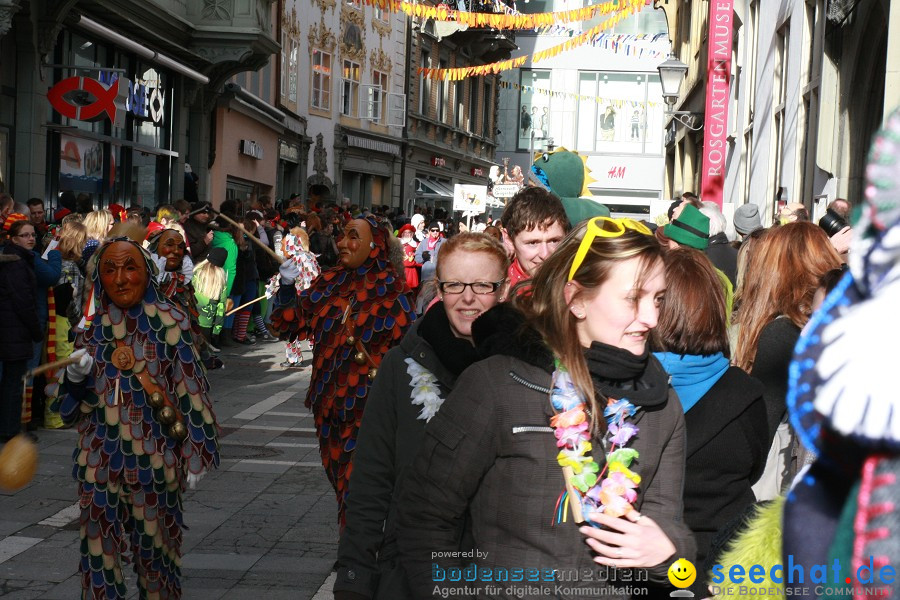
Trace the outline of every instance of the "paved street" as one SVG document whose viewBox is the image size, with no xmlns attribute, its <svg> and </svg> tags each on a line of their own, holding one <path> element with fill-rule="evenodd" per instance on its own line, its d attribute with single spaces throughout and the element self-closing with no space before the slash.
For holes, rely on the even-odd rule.
<svg viewBox="0 0 900 600">
<path fill-rule="evenodd" d="M 221 466 L 204 478 L 195 490 L 187 492 L 185 506 L 187 529 L 184 541 L 184 597 L 188 599 L 241 599 L 290 600 L 331 598 L 329 575 L 337 555 L 336 501 L 320 463 L 311 416 L 303 405 L 309 370 L 284 370 L 277 365 L 283 360 L 283 343 L 226 349 L 222 355 L 227 368 L 210 373 L 214 405 L 222 431 Z M 76 442 L 75 430 L 39 430 L 40 465 L 32 483 L 15 494 L 0 494 L 0 597 L 9 600 L 44 599 L 69 600 L 80 596 L 77 568 L 79 554 L 76 485 L 71 476 L 71 454 Z M 138 598 L 133 575 L 128 567 L 130 597 Z"/>
</svg>

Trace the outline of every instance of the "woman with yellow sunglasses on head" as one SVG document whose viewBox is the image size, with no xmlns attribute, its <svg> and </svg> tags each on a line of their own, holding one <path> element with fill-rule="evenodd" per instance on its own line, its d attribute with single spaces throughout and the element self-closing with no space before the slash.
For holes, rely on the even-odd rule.
<svg viewBox="0 0 900 600">
<path fill-rule="evenodd" d="M 668 567 L 678 558 L 693 559 L 694 541 L 682 518 L 682 487 L 684 475 L 684 414 L 663 370 L 648 349 L 648 335 L 656 325 L 665 288 L 662 248 L 646 226 L 633 220 L 598 217 L 576 227 L 537 270 L 530 293 L 487 311 L 473 326 L 473 338 L 484 359 L 467 369 L 428 428 L 400 502 L 400 549 L 415 597 L 431 597 L 442 573 L 476 563 L 479 573 L 531 569 L 561 573 L 591 571 L 592 578 L 567 581 L 555 598 L 643 595 L 643 591 L 622 591 L 622 576 L 602 567 L 639 570 L 629 575 L 632 589 L 666 583 Z M 452 558 L 467 519 L 474 539 L 473 559 Z M 483 590 L 477 597 L 508 597 Z"/>
</svg>

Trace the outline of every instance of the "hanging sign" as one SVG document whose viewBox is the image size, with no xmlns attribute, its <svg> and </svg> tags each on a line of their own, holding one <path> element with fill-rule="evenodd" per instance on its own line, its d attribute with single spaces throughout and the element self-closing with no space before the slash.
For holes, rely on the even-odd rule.
<svg viewBox="0 0 900 600">
<path fill-rule="evenodd" d="M 129 84 L 128 79 L 118 78 L 109 85 L 105 85 L 98 80 L 89 77 L 73 76 L 60 81 L 48 91 L 47 96 L 52 107 L 62 115 L 74 120 L 87 121 L 96 121 L 108 117 L 115 127 L 124 127 Z"/>
<path fill-rule="evenodd" d="M 728 114 L 730 90 L 732 48 L 733 38 L 733 0 L 717 0 L 709 3 L 708 58 L 703 151 L 702 156 L 701 189 L 701 198 L 705 201 L 713 201 L 722 207 L 727 150 Z"/>
</svg>

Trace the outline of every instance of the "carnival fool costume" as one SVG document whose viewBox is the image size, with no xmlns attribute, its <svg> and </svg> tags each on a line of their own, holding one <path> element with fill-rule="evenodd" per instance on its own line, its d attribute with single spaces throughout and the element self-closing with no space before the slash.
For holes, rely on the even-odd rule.
<svg viewBox="0 0 900 600">
<path fill-rule="evenodd" d="M 313 345 L 313 369 L 305 405 L 313 411 L 323 464 L 327 475 L 337 493 L 339 522 L 344 523 L 344 506 L 352 467 L 351 460 L 355 446 L 369 388 L 385 353 L 402 338 L 415 316 L 403 278 L 398 276 L 388 257 L 388 234 L 371 219 L 356 219 L 348 223 L 339 245 L 339 265 L 322 273 L 309 288 L 297 294 L 292 284 L 300 275 L 296 262 L 289 258 L 281 267 L 282 284 L 277 297 L 278 305 L 272 316 L 272 326 L 284 340 L 312 339 Z"/>
<path fill-rule="evenodd" d="M 78 422 L 79 444 L 75 451 L 73 475 L 79 484 L 82 598 L 124 598 L 126 594 L 122 569 L 123 555 L 130 544 L 141 599 L 177 599 L 181 597 L 182 498 L 185 482 L 192 486 L 210 468 L 218 464 L 217 426 L 208 395 L 208 384 L 196 359 L 189 318 L 165 299 L 155 283 L 156 267 L 140 245 L 123 238 L 106 243 L 96 252 L 92 296 L 75 343 L 82 360 L 67 367 L 60 403 L 60 414 L 67 423 Z"/>
</svg>

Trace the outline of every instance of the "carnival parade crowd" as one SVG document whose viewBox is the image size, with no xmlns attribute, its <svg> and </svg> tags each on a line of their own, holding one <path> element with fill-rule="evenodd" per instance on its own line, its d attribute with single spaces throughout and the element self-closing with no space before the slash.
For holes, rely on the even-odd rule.
<svg viewBox="0 0 900 600">
<path fill-rule="evenodd" d="M 894 368 L 881 342 L 896 333 L 900 259 L 900 116 L 894 114 L 875 143 L 865 199 L 835 200 L 817 224 L 803 205 L 787 205 L 766 228 L 754 203 L 737 207 L 731 224 L 739 239 L 727 239 L 728 222 L 717 205 L 684 193 L 659 224 L 611 217 L 603 205 L 574 197 L 566 166 L 582 160 L 564 149 L 534 163 L 533 183 L 508 201 L 500 220 L 466 224 L 423 208 L 408 216 L 386 207 L 365 208 L 291 200 L 163 205 L 152 214 L 139 206 L 95 209 L 89 197 L 63 193 L 53 215 L 39 198 L 22 204 L 0 195 L 3 238 L 0 260 L 0 433 L 3 443 L 40 428 L 78 427 L 72 472 L 78 484 L 83 598 L 126 598 L 123 570 L 130 555 L 143 598 L 181 598 L 182 496 L 219 462 L 218 424 L 205 372 L 223 367 L 222 346 L 282 343 L 285 369 L 311 369 L 306 405 L 313 412 L 323 467 L 335 491 L 341 531 L 333 596 L 338 600 L 429 598 L 442 593 L 444 575 L 470 566 L 495 571 L 643 572 L 638 595 L 669 595 L 671 563 L 682 557 L 696 565 L 695 596 L 707 598 L 714 565 L 773 564 L 788 555 L 815 565 L 843 556 L 855 567 L 872 554 L 877 567 L 899 558 L 896 511 L 900 415 L 896 392 L 881 384 Z M 572 582 L 547 598 L 621 596 L 613 577 Z M 472 590 L 475 597 L 507 597 L 498 586 Z M 59 368 L 32 377 L 29 369 L 65 359 Z M 753 544 L 749 538 L 763 531 L 779 543 Z M 852 534 L 841 530 L 853 510 Z"/>
</svg>

